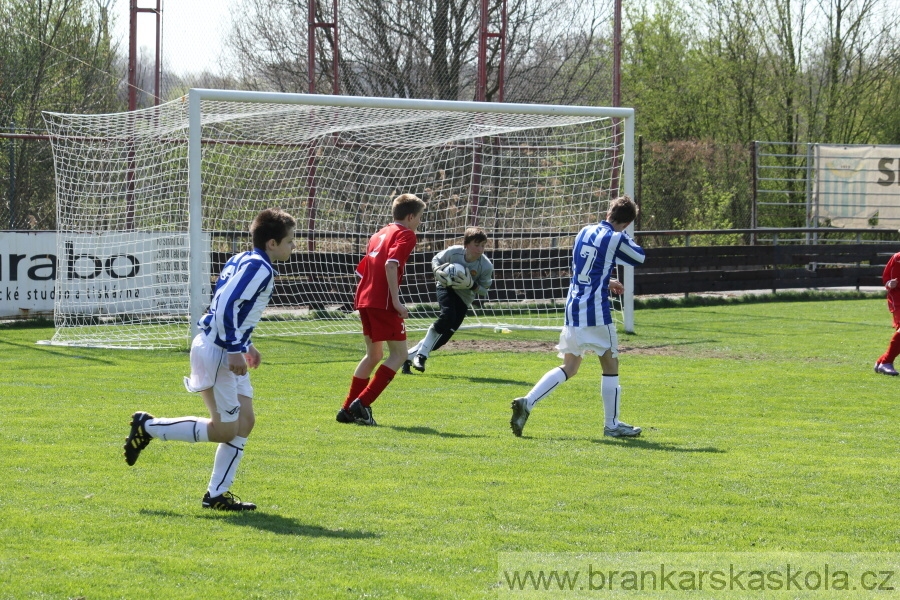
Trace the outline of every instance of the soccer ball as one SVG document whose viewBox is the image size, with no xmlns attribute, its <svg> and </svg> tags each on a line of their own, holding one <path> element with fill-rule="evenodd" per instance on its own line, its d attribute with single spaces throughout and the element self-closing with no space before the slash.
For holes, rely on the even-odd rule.
<svg viewBox="0 0 900 600">
<path fill-rule="evenodd" d="M 463 266 L 459 264 L 455 263 L 450 263 L 443 269 L 450 279 L 455 279 L 464 277 L 467 273 L 467 269 Z"/>
</svg>

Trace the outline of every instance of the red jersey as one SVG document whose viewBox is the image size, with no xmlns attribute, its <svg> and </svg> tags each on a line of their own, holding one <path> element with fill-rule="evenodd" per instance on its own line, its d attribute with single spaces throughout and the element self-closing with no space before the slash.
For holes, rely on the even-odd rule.
<svg viewBox="0 0 900 600">
<path fill-rule="evenodd" d="M 889 260 L 883 272 L 882 279 L 884 285 L 890 280 L 895 279 L 900 280 L 900 253 L 895 253 Z M 889 310 L 893 313 L 900 309 L 900 281 L 898 281 L 898 286 L 893 289 L 887 291 L 887 301 Z"/>
<path fill-rule="evenodd" d="M 393 223 L 383 228 L 370 238 L 366 250 L 366 254 L 357 266 L 356 273 L 360 278 L 355 294 L 355 308 L 376 308 L 394 310 L 386 275 L 385 266 L 388 261 L 398 262 L 398 285 L 402 280 L 405 265 L 416 244 L 416 237 L 414 232 L 408 228 L 397 223 Z"/>
</svg>

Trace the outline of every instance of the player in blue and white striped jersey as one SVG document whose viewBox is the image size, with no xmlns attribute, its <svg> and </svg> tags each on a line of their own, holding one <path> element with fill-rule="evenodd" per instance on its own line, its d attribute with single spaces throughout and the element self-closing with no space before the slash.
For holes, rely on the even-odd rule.
<svg viewBox="0 0 900 600">
<path fill-rule="evenodd" d="M 525 397 L 515 399 L 512 403 L 512 416 L 510 424 L 514 434 L 519 437 L 534 405 L 561 384 L 577 374 L 585 352 L 592 351 L 599 355 L 602 371 L 601 397 L 604 409 L 604 435 L 612 437 L 634 437 L 640 435 L 641 429 L 618 420 L 621 394 L 618 378 L 618 356 L 616 328 L 612 318 L 609 297 L 610 291 L 621 293 L 625 289 L 613 276 L 616 264 L 641 265 L 645 258 L 644 250 L 624 231 L 637 216 L 637 206 L 629 197 L 623 196 L 612 201 L 605 221 L 584 227 L 577 236 L 573 250 L 572 272 L 565 312 L 565 322 L 557 348 L 564 364 L 547 372 Z"/>
<path fill-rule="evenodd" d="M 288 260 L 294 248 L 295 219 L 281 209 L 266 209 L 258 214 L 250 228 L 254 249 L 229 258 L 220 273 L 210 307 L 198 322 L 200 331 L 193 340 L 190 353 L 191 375 L 183 380 L 188 391 L 200 393 L 210 414 L 210 419 L 196 417 L 156 418 L 142 410 L 133 414 L 130 433 L 126 439 L 125 454 L 127 464 L 134 465 L 140 453 L 151 440 L 218 443 L 212 475 L 201 505 L 206 508 L 236 511 L 256 509 L 254 504 L 241 501 L 229 491 L 242 457 L 247 439 L 254 426 L 253 392 L 248 373 L 249 368 L 258 368 L 262 356 L 251 342 L 251 335 L 273 293 L 275 272 L 271 262 Z"/>
</svg>

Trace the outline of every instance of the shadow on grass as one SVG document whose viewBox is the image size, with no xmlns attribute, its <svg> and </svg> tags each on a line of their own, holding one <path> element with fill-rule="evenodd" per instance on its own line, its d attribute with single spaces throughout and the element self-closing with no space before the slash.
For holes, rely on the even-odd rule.
<svg viewBox="0 0 900 600">
<path fill-rule="evenodd" d="M 602 438 L 591 440 L 591 441 L 598 444 L 609 445 L 617 445 L 633 447 L 645 450 L 672 452 L 697 453 L 724 453 L 727 451 L 714 447 L 690 447 L 658 442 L 639 438 Z"/>
<path fill-rule="evenodd" d="M 386 427 L 396 431 L 421 435 L 431 435 L 446 438 L 484 438 L 484 435 L 475 435 L 452 433 L 443 432 L 427 427 L 412 427 L 388 426 Z"/>
<path fill-rule="evenodd" d="M 292 535 L 310 537 L 320 537 L 344 539 L 371 539 L 380 537 L 378 534 L 355 530 L 329 529 L 314 525 L 305 524 L 295 519 L 258 511 L 248 512 L 230 512 L 219 511 L 198 515 L 195 518 L 219 521 L 225 521 L 233 525 L 239 525 L 249 527 L 282 535 Z M 151 516 L 188 518 L 193 515 L 171 511 L 142 509 L 139 513 Z"/>
<path fill-rule="evenodd" d="M 472 383 L 490 385 L 503 385 L 508 384 L 532 386 L 535 382 L 531 381 L 506 379 L 486 377 L 468 377 L 463 374 L 451 374 L 435 374 L 430 376 L 436 379 L 443 379 L 450 380 L 457 382 L 464 380 Z"/>
<path fill-rule="evenodd" d="M 0 343 L 8 346 L 41 352 L 47 355 L 53 355 L 61 357 L 100 363 L 110 365 L 117 364 L 112 360 L 104 359 L 76 354 L 73 352 L 81 352 L 90 351 L 93 349 L 80 347 L 63 347 L 67 349 L 58 350 L 49 345 L 12 342 L 0 339 Z M 35 364 L 34 367 L 39 368 L 45 368 L 45 365 Z"/>
</svg>

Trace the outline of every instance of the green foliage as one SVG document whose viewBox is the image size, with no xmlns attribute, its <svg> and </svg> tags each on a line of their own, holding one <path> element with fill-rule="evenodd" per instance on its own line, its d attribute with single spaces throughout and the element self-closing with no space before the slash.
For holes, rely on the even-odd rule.
<svg viewBox="0 0 900 600">
<path fill-rule="evenodd" d="M 640 224 L 640 230 L 745 228 L 750 226 L 750 217 L 746 199 L 751 193 L 749 159 L 746 149 L 738 145 L 731 145 L 695 142 L 644 143 L 642 161 L 642 186 Z M 739 241 L 739 236 L 714 236 L 697 242 L 704 244 L 731 244 Z"/>
<path fill-rule="evenodd" d="M 637 133 L 653 141 L 705 139 L 746 144 L 756 140 L 845 143 L 897 143 L 891 136 L 896 110 L 896 91 L 900 81 L 900 37 L 900 15 L 890 11 L 882 12 L 877 3 L 866 3 L 855 11 L 837 9 L 838 3 L 824 3 L 808 7 L 802 20 L 797 6 L 783 0 L 721 2 L 660 0 L 626 7 L 622 73 L 623 104 L 637 108 Z"/>
<path fill-rule="evenodd" d="M 703 100 L 698 93 L 696 72 L 700 68 L 699 57 L 692 45 L 694 34 L 690 28 L 690 17 L 675 0 L 663 0 L 651 9 L 645 4 L 634 7 L 629 4 L 624 7 L 631 28 L 624 36 L 622 74 L 622 104 L 636 108 L 637 133 L 655 141 L 685 140 L 703 137 L 704 133 L 699 126 L 695 111 Z"/>
<path fill-rule="evenodd" d="M 0 474 L 7 483 L 0 500 L 0 599 L 133 598 L 497 598 L 500 552 L 817 552 L 899 552 L 900 544 L 895 488 L 900 472 L 895 453 L 896 379 L 873 374 L 870 367 L 891 336 L 890 319 L 882 299 L 683 307 L 637 312 L 637 334 L 621 336 L 622 416 L 645 429 L 642 438 L 624 441 L 602 437 L 597 360 L 584 361 L 580 373 L 538 404 L 521 439 L 508 432 L 509 403 L 559 362 L 551 349 L 557 333 L 463 331 L 428 361 L 428 373 L 397 377 L 374 406 L 379 428 L 337 424 L 333 419 L 363 349 L 360 335 L 258 339 L 264 363 L 253 375 L 257 421 L 233 491 L 260 506 L 254 514 L 214 514 L 199 507 L 214 453 L 213 445 L 153 441 L 132 468 L 120 456 L 130 414 L 140 408 L 166 417 L 203 413 L 202 403 L 180 386 L 189 364 L 185 352 L 104 350 L 34 345 L 52 335 L 52 328 L 0 327 L 0 448 Z"/>
<path fill-rule="evenodd" d="M 32 0 L 2 0 L 0 4 L 0 128 L 29 132 L 43 132 L 42 111 L 85 113 L 115 112 L 124 108 L 117 96 L 120 74 L 116 66 L 117 54 L 110 37 L 107 11 L 89 0 L 61 0 L 54 2 L 36 2 Z M 4 143 L 5 152 L 0 152 L 0 172 L 10 173 L 10 155 L 14 163 L 15 194 L 8 205 L 0 209 L 0 223 L 15 228 L 54 228 L 54 202 L 55 188 L 52 159 L 49 143 L 18 140 Z"/>
</svg>

